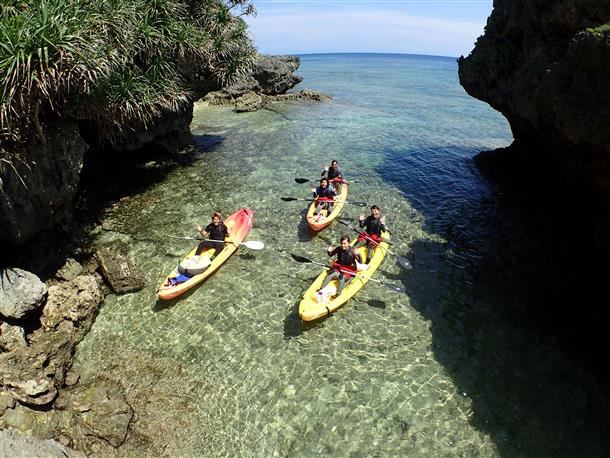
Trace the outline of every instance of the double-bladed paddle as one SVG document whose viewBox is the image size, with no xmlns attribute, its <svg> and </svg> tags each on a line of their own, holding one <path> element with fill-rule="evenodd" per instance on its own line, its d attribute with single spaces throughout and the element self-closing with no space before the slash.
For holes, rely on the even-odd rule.
<svg viewBox="0 0 610 458">
<path fill-rule="evenodd" d="M 170 238 L 179 239 L 189 240 L 204 241 L 218 242 L 225 243 L 231 243 L 245 246 L 247 248 L 254 250 L 260 250 L 265 247 L 263 241 L 242 241 L 244 242 L 224 240 L 226 241 L 209 239 L 205 239 L 196 237 L 178 236 L 169 235 Z"/>
<path fill-rule="evenodd" d="M 320 180 L 321 179 L 316 179 L 298 178 L 294 178 L 295 182 L 302 184 L 309 182 L 319 182 Z M 349 183 L 346 179 L 344 183 L 351 184 L 358 182 L 354 180 L 350 180 Z"/>
<path fill-rule="evenodd" d="M 313 202 L 319 200 L 317 199 L 293 198 L 294 197 L 281 197 L 281 200 L 288 202 L 293 201 L 302 201 Z M 346 203 L 362 207 L 364 207 L 367 205 L 366 202 L 354 201 L 343 201 Z M 339 203 L 342 201 L 341 200 L 337 200 L 333 202 Z"/>
<path fill-rule="evenodd" d="M 379 280 L 374 279 L 364 275 L 358 274 L 345 270 L 337 269 L 340 271 L 355 277 L 364 279 L 381 284 L 396 292 L 405 292 L 404 288 L 396 285 L 390 284 L 386 282 Z M 309 259 L 299 255 L 291 254 L 291 257 L 296 261 L 300 263 L 310 263 L 324 267 L 330 269 L 328 265 Z"/>
<path fill-rule="evenodd" d="M 412 266 L 409 260 L 402 256 L 401 256 L 387 248 L 380 246 L 379 243 L 375 241 L 371 238 L 367 236 L 365 232 L 353 227 L 349 224 L 341 219 L 336 219 L 339 223 L 351 229 L 356 232 L 362 236 L 367 240 L 373 243 L 378 247 L 395 256 L 401 266 L 407 269 L 412 269 Z M 385 242 L 389 244 L 388 240 Z"/>
</svg>

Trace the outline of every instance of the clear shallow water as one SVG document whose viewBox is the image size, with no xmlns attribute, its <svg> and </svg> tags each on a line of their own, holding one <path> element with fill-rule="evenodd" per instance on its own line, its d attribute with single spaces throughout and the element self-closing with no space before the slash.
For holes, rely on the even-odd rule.
<svg viewBox="0 0 610 458">
<path fill-rule="evenodd" d="M 92 330 L 78 349 L 75 367 L 86 378 L 100 375 L 121 381 L 138 413 L 122 455 L 146 453 L 176 456 L 600 456 L 608 453 L 607 422 L 600 422 L 599 411 L 607 402 L 596 386 L 553 341 L 529 329 L 524 319 L 530 296 L 510 252 L 520 250 L 511 234 L 516 228 L 496 191 L 476 172 L 471 159 L 479 151 L 508 145 L 512 140 L 506 120 L 485 105 L 467 96 L 457 82 L 457 66 L 453 59 L 387 55 L 314 55 L 302 57 L 303 88 L 317 89 L 335 96 L 331 103 L 278 104 L 257 113 L 236 114 L 225 108 L 198 107 L 191 127 L 199 146 L 184 166 L 171 170 L 161 182 L 114 205 L 103 220 L 105 231 L 95 232 L 98 244 L 118 239 L 125 241 L 147 275 L 147 287 L 138 293 L 107 298 Z M 323 164 L 336 157 L 349 177 L 360 182 L 351 187 L 350 198 L 380 204 L 396 236 L 394 250 L 412 259 L 413 271 L 402 270 L 390 256 L 383 263 L 377 277 L 406 287 L 404 295 L 371 283 L 332 317 L 305 327 L 294 316 L 295 305 L 320 268 L 290 260 L 291 251 L 325 262 L 325 247 L 346 231 L 337 224 L 312 237 L 304 221 L 304 202 L 282 203 L 280 196 L 306 197 L 311 186 L 295 184 L 294 177 L 317 177 Z M 166 235 L 194 235 L 194 222 L 206 223 L 214 209 L 229 214 L 242 205 L 255 209 L 255 225 L 249 239 L 265 241 L 268 248 L 260 253 L 241 250 L 209 280 L 177 302 L 156 303 L 154 294 L 159 282 L 191 245 Z M 356 219 L 361 209 L 347 206 L 343 215 Z"/>
</svg>

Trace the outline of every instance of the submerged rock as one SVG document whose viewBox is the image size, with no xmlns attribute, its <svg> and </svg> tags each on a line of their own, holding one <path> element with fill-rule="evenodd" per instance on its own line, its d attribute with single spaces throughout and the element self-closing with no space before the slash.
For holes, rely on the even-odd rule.
<svg viewBox="0 0 610 458">
<path fill-rule="evenodd" d="M 42 306 L 47 293 L 47 286 L 34 274 L 18 268 L 0 269 L 0 314 L 8 318 L 19 320 L 32 313 L 39 310 Z"/>
<path fill-rule="evenodd" d="M 126 247 L 119 243 L 115 243 L 99 248 L 95 254 L 103 275 L 113 291 L 118 294 L 132 292 L 141 289 L 144 285 L 144 275 L 136 265 L 133 259 L 128 256 Z"/>
</svg>

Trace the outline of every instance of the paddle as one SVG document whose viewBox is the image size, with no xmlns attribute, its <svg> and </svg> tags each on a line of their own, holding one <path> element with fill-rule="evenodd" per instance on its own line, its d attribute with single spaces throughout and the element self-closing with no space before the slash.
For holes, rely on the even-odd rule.
<svg viewBox="0 0 610 458">
<path fill-rule="evenodd" d="M 398 261 L 401 266 L 407 269 L 412 269 L 412 266 L 409 260 L 402 256 L 401 256 L 387 248 L 380 246 L 378 242 L 376 242 L 365 234 L 364 232 L 352 227 L 351 225 L 340 219 L 336 219 L 339 223 L 351 229 L 364 237 L 375 244 L 380 248 L 384 249 L 386 252 L 396 256 Z M 390 243 L 386 241 L 386 243 Z"/>
<path fill-rule="evenodd" d="M 295 182 L 302 184 L 309 182 L 318 182 L 321 180 L 319 179 L 315 179 L 299 178 L 295 178 Z M 344 183 L 351 184 L 358 182 L 355 180 L 350 180 L 349 183 L 346 179 Z"/>
<path fill-rule="evenodd" d="M 304 201 L 311 202 L 319 200 L 317 199 L 309 199 L 299 198 L 285 197 L 281 197 L 281 200 L 288 202 L 293 201 Z M 354 201 L 345 201 L 345 203 L 346 203 L 362 207 L 364 207 L 367 205 L 366 202 Z M 340 201 L 333 201 L 337 203 L 342 202 Z"/>
<path fill-rule="evenodd" d="M 235 241 L 222 241 L 218 240 L 206 239 L 196 237 L 192 237 L 178 236 L 169 235 L 170 238 L 190 240 L 205 241 L 219 242 L 226 243 L 230 243 L 242 245 L 249 249 L 256 250 L 260 250 L 264 248 L 264 243 L 261 241 L 245 241 L 241 242 Z"/>
<path fill-rule="evenodd" d="M 383 281 L 374 279 L 364 275 L 359 274 L 355 274 L 349 271 L 339 269 L 341 272 L 349 274 L 352 276 L 364 279 L 378 283 L 383 285 L 391 289 L 396 292 L 405 292 L 405 288 L 395 285 L 393 285 Z M 318 265 L 330 269 L 330 267 L 325 264 L 309 259 L 299 255 L 291 254 L 291 257 L 296 261 L 302 263 L 310 263 Z"/>
</svg>

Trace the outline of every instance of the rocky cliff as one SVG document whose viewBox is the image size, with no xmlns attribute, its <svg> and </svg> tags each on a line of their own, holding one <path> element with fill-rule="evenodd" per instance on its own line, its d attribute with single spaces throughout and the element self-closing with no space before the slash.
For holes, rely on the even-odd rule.
<svg viewBox="0 0 610 458">
<path fill-rule="evenodd" d="M 460 82 L 469 94 L 488 103 L 509 120 L 515 140 L 511 148 L 495 156 L 518 167 L 504 168 L 504 173 L 552 176 L 554 183 L 579 194 L 596 243 L 610 253 L 610 77 L 610 0 L 494 0 L 494 9 L 488 20 L 484 35 L 479 38 L 472 53 L 459 61 Z M 479 157 L 479 162 L 487 162 L 493 157 Z M 522 176 L 512 176 L 515 181 Z"/>
</svg>

